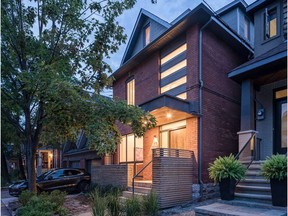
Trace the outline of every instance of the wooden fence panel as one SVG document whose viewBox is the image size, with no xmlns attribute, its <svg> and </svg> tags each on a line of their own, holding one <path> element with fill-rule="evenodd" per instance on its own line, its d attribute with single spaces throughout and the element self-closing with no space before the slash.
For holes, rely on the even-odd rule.
<svg viewBox="0 0 288 216">
<path fill-rule="evenodd" d="M 192 180 L 193 162 L 192 158 L 194 153 L 190 151 L 181 150 L 165 149 L 155 149 L 153 153 L 153 184 L 152 189 L 158 194 L 159 208 L 165 208 L 174 206 L 188 202 L 192 200 Z"/>
</svg>

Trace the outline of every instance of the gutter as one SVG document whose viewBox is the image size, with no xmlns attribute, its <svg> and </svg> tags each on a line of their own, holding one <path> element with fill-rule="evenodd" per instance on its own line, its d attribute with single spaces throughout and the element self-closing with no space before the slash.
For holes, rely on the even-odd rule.
<svg viewBox="0 0 288 216">
<path fill-rule="evenodd" d="M 200 185 L 200 198 L 202 198 L 203 194 L 203 190 L 202 171 L 202 147 L 203 143 L 202 138 L 203 131 L 202 130 L 202 114 L 203 116 L 202 110 L 202 106 L 203 98 L 202 100 L 203 92 L 203 88 L 202 71 L 202 42 L 203 32 L 204 30 L 209 24 L 212 20 L 212 18 L 210 18 L 208 22 L 207 22 L 200 28 L 199 35 L 199 51 L 198 55 L 199 63 L 199 85 L 200 83 L 199 92 L 199 112 L 198 131 L 198 182 Z"/>
</svg>

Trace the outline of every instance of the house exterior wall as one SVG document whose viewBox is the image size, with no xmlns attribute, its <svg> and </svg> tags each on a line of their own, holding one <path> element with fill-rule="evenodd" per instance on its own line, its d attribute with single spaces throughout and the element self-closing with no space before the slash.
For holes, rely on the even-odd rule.
<svg viewBox="0 0 288 216">
<path fill-rule="evenodd" d="M 143 49 L 144 45 L 144 30 L 145 26 L 150 25 L 150 40 L 152 41 L 155 39 L 162 33 L 166 30 L 166 28 L 156 22 L 151 19 L 148 18 L 143 24 L 142 27 L 141 33 L 140 33 L 137 41 L 134 47 L 134 49 L 132 53 L 132 57 L 133 56 L 139 52 L 139 51 Z"/>
<path fill-rule="evenodd" d="M 257 137 L 261 139 L 262 139 L 260 145 L 260 159 L 262 160 L 266 159 L 267 156 L 271 156 L 273 153 L 273 148 L 274 136 L 273 132 L 274 106 L 273 108 L 274 102 L 274 96 L 273 94 L 275 89 L 276 89 L 287 86 L 287 82 L 286 80 L 283 80 L 269 84 L 261 86 L 259 91 L 256 92 L 256 97 L 258 101 L 262 104 L 265 110 L 265 116 L 264 120 L 256 120 L 256 131 L 258 131 Z M 259 107 L 260 109 L 259 103 L 257 104 L 256 102 L 256 111 Z"/>
<path fill-rule="evenodd" d="M 270 50 L 278 45 L 283 41 L 284 33 L 283 25 L 284 21 L 283 17 L 285 14 L 285 10 L 283 13 L 283 1 L 277 0 L 279 1 L 275 1 L 271 4 L 266 7 L 264 7 L 256 12 L 255 11 L 254 18 L 255 34 L 255 38 L 257 38 L 257 40 L 255 40 L 255 54 L 254 52 L 255 57 L 256 57 Z M 265 24 L 264 22 L 265 8 L 271 9 L 275 7 L 277 7 L 278 12 L 278 16 L 277 19 L 279 19 L 278 25 L 279 24 L 277 31 L 280 33 L 276 36 L 270 39 L 264 40 L 265 29 L 264 28 Z M 287 11 L 287 6 L 286 9 Z"/>
<path fill-rule="evenodd" d="M 228 78 L 227 73 L 232 69 L 244 62 L 243 56 L 233 50 L 223 41 L 208 31 L 205 31 L 203 35 L 203 115 L 203 181 L 208 182 L 210 181 L 207 169 L 210 163 L 214 161 L 214 159 L 220 155 L 228 155 L 231 153 L 236 153 L 238 149 L 238 138 L 237 133 L 240 129 L 240 85 Z"/>
</svg>

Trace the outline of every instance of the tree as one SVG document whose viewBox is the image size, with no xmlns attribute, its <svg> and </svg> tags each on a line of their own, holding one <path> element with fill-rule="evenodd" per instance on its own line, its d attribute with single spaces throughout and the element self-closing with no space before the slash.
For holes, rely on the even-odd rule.
<svg viewBox="0 0 288 216">
<path fill-rule="evenodd" d="M 2 17 L 1 22 L 2 29 L 1 52 L 2 57 L 1 61 L 2 77 L 1 95 L 2 99 L 1 114 L 5 119 L 4 124 L 9 123 L 21 136 L 26 147 L 26 152 L 28 176 L 28 185 L 30 190 L 36 191 L 35 157 L 39 143 L 44 144 L 58 142 L 62 143 L 68 139 L 75 138 L 80 129 L 84 129 L 91 147 L 97 150 L 99 154 L 113 153 L 116 144 L 121 138 L 115 122 L 117 121 L 130 125 L 136 136 L 141 136 L 148 129 L 155 126 L 155 118 L 137 107 L 129 106 L 121 101 L 103 99 L 99 94 L 102 89 L 112 83 L 112 79 L 108 75 L 112 70 L 104 60 L 112 53 L 116 52 L 120 44 L 124 42 L 126 37 L 121 26 L 115 21 L 116 17 L 134 5 L 136 0 L 101 0 L 97 1 L 77 0 L 45 0 L 25 1 L 25 5 L 21 0 L 3 0 L 1 6 Z M 87 91 L 93 91 L 93 97 L 87 93 Z"/>
</svg>

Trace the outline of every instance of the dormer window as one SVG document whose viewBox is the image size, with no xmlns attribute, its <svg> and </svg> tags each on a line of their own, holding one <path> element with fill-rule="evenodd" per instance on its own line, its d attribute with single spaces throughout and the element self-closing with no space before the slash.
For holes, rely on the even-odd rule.
<svg viewBox="0 0 288 216">
<path fill-rule="evenodd" d="M 151 41 L 150 34 L 150 24 L 149 24 L 145 26 L 144 31 L 144 46 L 148 45 Z"/>
<path fill-rule="evenodd" d="M 278 26 L 277 8 L 275 7 L 276 8 L 268 9 L 266 7 L 265 14 L 265 39 L 269 39 L 277 35 L 278 33 L 278 29 L 277 24 Z"/>
</svg>

